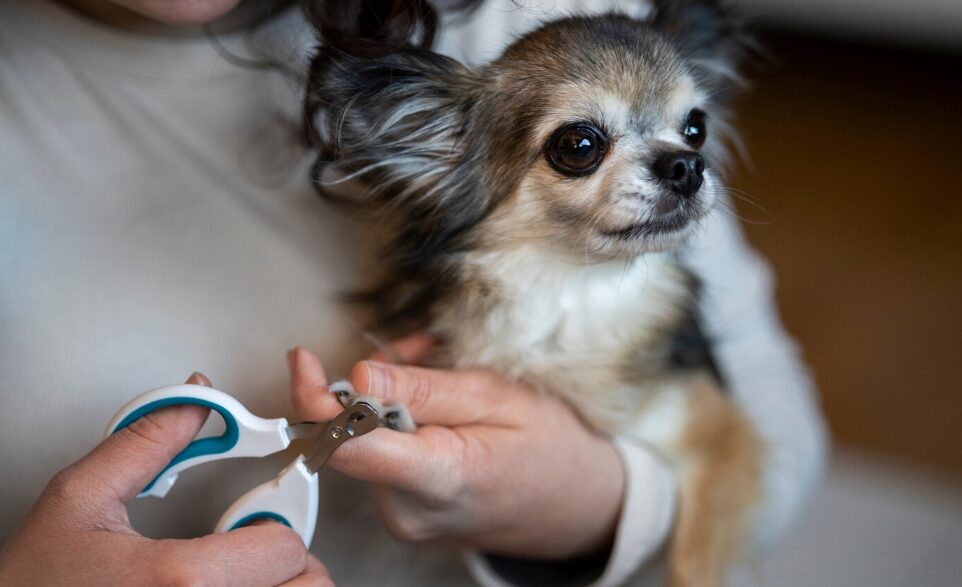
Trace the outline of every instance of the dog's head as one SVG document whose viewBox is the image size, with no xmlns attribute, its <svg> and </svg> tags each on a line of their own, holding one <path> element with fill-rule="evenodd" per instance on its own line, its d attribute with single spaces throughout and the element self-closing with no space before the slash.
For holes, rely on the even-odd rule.
<svg viewBox="0 0 962 587">
<path fill-rule="evenodd" d="M 323 192 L 386 215 L 399 229 L 398 252 L 412 261 L 469 247 L 500 247 L 533 240 L 554 250 L 600 259 L 629 256 L 673 247 L 684 240 L 708 212 L 722 188 L 717 170 L 724 152 L 720 138 L 726 127 L 725 97 L 736 78 L 735 66 L 744 46 L 738 21 L 714 0 L 660 0 L 647 22 L 616 15 L 567 18 L 549 24 L 514 42 L 496 62 L 474 71 L 432 52 L 412 48 L 377 58 L 361 58 L 323 47 L 314 60 L 305 116 L 315 128 L 321 154 L 315 178 Z M 358 179 L 362 189 L 338 190 L 334 183 Z"/>
</svg>

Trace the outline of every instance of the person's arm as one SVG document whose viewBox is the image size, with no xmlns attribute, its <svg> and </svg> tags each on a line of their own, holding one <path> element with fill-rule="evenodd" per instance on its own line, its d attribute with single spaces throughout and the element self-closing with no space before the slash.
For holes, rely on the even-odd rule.
<svg viewBox="0 0 962 587">
<path fill-rule="evenodd" d="M 730 206 L 723 206 L 710 216 L 699 237 L 692 245 L 687 262 L 703 282 L 702 319 L 706 334 L 711 341 L 715 358 L 729 391 L 753 423 L 765 449 L 763 472 L 763 501 L 755 519 L 757 546 L 773 543 L 795 517 L 821 477 L 827 455 L 827 437 L 814 386 L 795 343 L 784 329 L 779 318 L 774 295 L 774 282 L 768 265 L 748 246 L 734 217 L 724 211 Z"/>
<path fill-rule="evenodd" d="M 138 534 L 129 524 L 125 505 L 196 436 L 208 412 L 196 406 L 175 406 L 151 413 L 103 441 L 90 454 L 54 477 L 30 512 L 20 531 L 0 550 L 0 585 L 229 585 L 259 587 L 282 585 L 289 587 L 334 587 L 323 564 L 306 552 L 303 542 L 292 530 L 274 522 L 260 523 L 226 533 L 187 540 L 150 540 Z M 205 377 L 195 375 L 187 383 L 207 384 Z"/>
</svg>

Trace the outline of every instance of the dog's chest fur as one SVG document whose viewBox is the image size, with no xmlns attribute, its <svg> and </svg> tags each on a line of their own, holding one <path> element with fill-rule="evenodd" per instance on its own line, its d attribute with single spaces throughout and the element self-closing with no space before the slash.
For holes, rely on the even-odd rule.
<svg viewBox="0 0 962 587">
<path fill-rule="evenodd" d="M 586 264 L 554 256 L 532 246 L 505 252 L 467 253 L 460 287 L 437 304 L 432 327 L 447 343 L 440 361 L 452 366 L 490 368 L 567 398 L 594 426 L 625 428 L 638 420 L 642 406 L 669 375 L 669 359 L 672 336 L 684 319 L 693 294 L 691 280 L 669 254 L 647 254 L 630 261 L 620 260 L 597 264 Z"/>
</svg>

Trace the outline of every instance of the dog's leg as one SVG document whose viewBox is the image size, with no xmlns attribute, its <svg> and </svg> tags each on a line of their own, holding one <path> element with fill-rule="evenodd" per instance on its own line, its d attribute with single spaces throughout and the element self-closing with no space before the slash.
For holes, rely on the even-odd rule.
<svg viewBox="0 0 962 587">
<path fill-rule="evenodd" d="M 675 448 L 680 459 L 680 485 L 681 495 L 678 518 L 670 546 L 668 566 L 671 587 L 715 587 L 724 583 L 725 575 L 730 566 L 745 554 L 751 515 L 760 497 L 760 468 L 761 446 L 749 421 L 719 389 L 705 378 L 695 377 L 686 391 L 684 429 Z"/>
</svg>

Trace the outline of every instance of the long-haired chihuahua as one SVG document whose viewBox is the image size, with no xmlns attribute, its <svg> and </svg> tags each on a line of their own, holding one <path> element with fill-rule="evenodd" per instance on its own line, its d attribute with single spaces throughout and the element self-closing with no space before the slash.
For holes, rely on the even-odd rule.
<svg viewBox="0 0 962 587">
<path fill-rule="evenodd" d="M 726 99 L 737 79 L 736 66 L 747 46 L 739 20 L 716 0 L 659 0 L 647 21 L 619 15 L 563 18 L 518 39 L 493 63 L 474 69 L 427 50 L 409 47 L 387 55 L 365 58 L 322 46 L 313 60 L 305 113 L 320 153 L 313 177 L 325 196 L 368 212 L 392 232 L 383 261 L 390 275 L 366 297 L 375 304 L 377 327 L 392 333 L 425 328 L 443 342 L 435 361 L 451 367 L 486 367 L 563 397 L 595 428 L 632 437 L 653 447 L 678 473 L 681 501 L 669 553 L 669 573 L 673 586 L 708 586 L 722 583 L 726 568 L 742 553 L 760 486 L 760 443 L 745 416 L 725 393 L 698 325 L 698 279 L 684 263 L 683 247 L 712 209 L 724 188 L 719 172 L 727 123 Z"/>
</svg>

